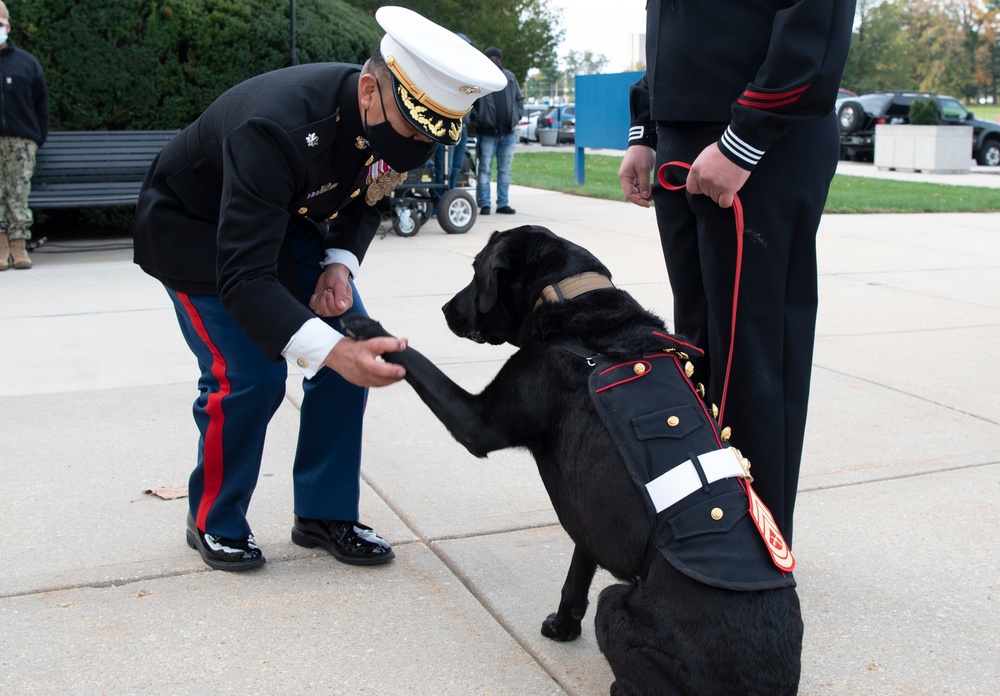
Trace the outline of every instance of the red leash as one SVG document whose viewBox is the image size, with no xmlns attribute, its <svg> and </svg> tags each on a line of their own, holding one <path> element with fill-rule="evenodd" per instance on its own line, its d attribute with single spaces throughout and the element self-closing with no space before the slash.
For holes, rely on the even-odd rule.
<svg viewBox="0 0 1000 696">
<path fill-rule="evenodd" d="M 738 300 L 743 251 L 743 242 L 744 224 L 742 204 L 738 196 L 734 196 L 733 207 L 735 217 L 736 239 L 736 264 L 732 305 L 731 336 L 722 396 L 718 421 L 721 427 L 724 415 L 734 350 Z M 686 184 L 672 184 L 667 181 L 665 171 L 668 167 L 675 166 L 690 170 L 692 165 L 679 161 L 671 161 L 661 166 L 657 173 L 658 182 L 667 190 L 672 191 L 686 190 Z"/>
<path fill-rule="evenodd" d="M 770 511 L 753 489 L 749 479 L 741 479 L 739 484 L 748 497 L 750 514 L 776 566 L 784 572 L 790 572 L 795 568 L 796 562 Z M 739 196 L 734 196 L 733 204 L 737 247 L 732 307 L 731 333 L 728 358 L 718 421 L 721 428 L 723 421 L 735 343 L 735 336 L 741 269 L 742 265 L 744 222 L 742 206 Z M 658 182 L 667 190 L 672 191 L 686 190 L 686 184 L 673 185 L 666 180 L 665 170 L 669 167 L 675 166 L 690 170 L 692 165 L 679 161 L 672 161 L 661 166 L 657 173 Z"/>
</svg>

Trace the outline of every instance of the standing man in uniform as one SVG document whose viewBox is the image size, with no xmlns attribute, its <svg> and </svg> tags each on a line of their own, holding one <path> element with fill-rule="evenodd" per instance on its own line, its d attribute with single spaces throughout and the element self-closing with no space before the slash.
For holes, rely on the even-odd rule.
<svg viewBox="0 0 1000 696">
<path fill-rule="evenodd" d="M 247 510 L 258 477 L 267 425 L 283 399 L 288 359 L 304 376 L 299 438 L 293 468 L 295 518 L 291 534 L 296 545 L 324 548 L 345 564 L 378 564 L 394 557 L 390 545 L 359 520 L 361 434 L 367 387 L 388 385 L 404 377 L 403 369 L 377 359 L 382 353 L 403 350 L 406 342 L 390 338 L 356 341 L 339 334 L 337 316 L 365 310 L 353 282 L 386 208 L 386 197 L 408 170 L 424 165 L 438 144 L 455 145 L 461 134 L 462 118 L 479 96 L 506 85 L 506 78 L 482 54 L 450 32 L 411 11 L 386 6 L 375 13 L 386 34 L 366 65 L 307 64 L 260 75 L 231 88 L 160 152 L 149 171 L 139 197 L 134 226 L 135 262 L 165 285 L 187 343 L 198 360 L 201 374 L 194 414 L 200 433 L 197 464 L 190 478 L 186 540 L 211 568 L 240 571 L 266 562 L 247 521 Z"/>
<path fill-rule="evenodd" d="M 509 204 L 509 191 L 512 163 L 516 141 L 514 130 L 523 112 L 524 98 L 514 73 L 502 67 L 503 55 L 501 49 L 490 46 L 484 52 L 502 71 L 508 81 L 504 88 L 477 102 L 470 115 L 471 123 L 477 134 L 477 200 L 481 215 L 489 215 L 491 211 L 490 178 L 494 157 L 497 163 L 497 214 L 512 214 L 516 212 Z"/>
<path fill-rule="evenodd" d="M 707 385 L 711 399 L 720 404 L 729 350 L 735 264 L 734 197 L 738 192 L 745 216 L 744 251 L 731 374 L 722 424 L 731 426 L 732 441 L 753 464 L 754 485 L 789 543 L 804 436 L 817 310 L 816 233 L 839 155 L 839 133 L 833 109 L 851 41 L 855 0 L 726 0 L 721 3 L 650 0 L 647 5 L 647 70 L 630 92 L 631 121 L 628 150 L 618 173 L 626 199 L 647 208 L 652 197 L 674 300 L 675 331 L 707 351 L 696 378 Z M 692 165 L 689 173 L 676 166 L 667 173 L 672 183 L 686 184 L 686 191 L 670 191 L 650 181 L 654 168 L 678 160 Z"/>
<path fill-rule="evenodd" d="M 11 26 L 8 10 L 4 2 L 0 1 L 0 271 L 7 270 L 12 264 L 15 269 L 29 269 L 32 265 L 27 249 L 27 242 L 31 239 L 32 212 L 28 205 L 31 180 L 35 166 L 37 148 L 43 145 L 48 135 L 49 105 L 48 90 L 41 65 L 31 54 L 18 48 L 9 37 Z"/>
</svg>

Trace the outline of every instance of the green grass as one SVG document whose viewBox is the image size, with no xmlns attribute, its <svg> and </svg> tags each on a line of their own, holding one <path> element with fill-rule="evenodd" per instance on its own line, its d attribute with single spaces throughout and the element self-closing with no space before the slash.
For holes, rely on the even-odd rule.
<svg viewBox="0 0 1000 696">
<path fill-rule="evenodd" d="M 556 152 L 524 153 L 518 152 L 513 159 L 512 170 L 512 182 L 519 185 L 597 198 L 620 201 L 624 200 L 618 176 L 618 170 L 622 158 L 602 155 L 585 155 L 585 183 L 583 187 L 575 185 L 574 154 L 569 152 Z"/>
<path fill-rule="evenodd" d="M 832 184 L 826 207 L 826 213 L 907 213 L 930 212 L 1000 212 L 1000 189 L 967 186 L 909 182 L 837 175 Z M 575 185 L 574 154 L 567 152 L 519 152 L 513 159 L 512 182 L 519 185 L 590 197 L 619 201 L 624 201 L 617 174 L 622 157 L 588 154 L 585 158 L 585 183 L 583 187 Z"/>
<path fill-rule="evenodd" d="M 990 121 L 995 121 L 996 118 L 1000 117 L 1000 105 L 966 105 L 969 110 L 973 112 L 974 116 L 979 119 Z"/>
<path fill-rule="evenodd" d="M 1000 189 L 954 185 L 909 182 L 849 176 L 836 175 L 832 184 L 825 209 L 826 213 L 854 213 L 993 212 L 1000 211 Z"/>
</svg>

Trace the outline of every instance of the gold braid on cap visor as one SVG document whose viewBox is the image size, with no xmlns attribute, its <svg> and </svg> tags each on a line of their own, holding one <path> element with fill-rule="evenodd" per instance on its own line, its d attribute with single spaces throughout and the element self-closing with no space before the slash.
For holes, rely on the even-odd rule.
<svg viewBox="0 0 1000 696">
<path fill-rule="evenodd" d="M 400 96 L 412 119 L 423 126 L 429 133 L 437 137 L 443 137 L 446 131 L 443 119 L 439 119 L 436 123 L 423 114 L 428 111 L 428 107 L 416 104 L 410 99 L 410 94 L 401 82 L 396 86 Z"/>
<path fill-rule="evenodd" d="M 451 139 L 457 141 L 461 135 L 462 129 L 461 119 L 471 108 L 461 112 L 448 109 L 428 98 L 426 92 L 417 88 L 401 69 L 393 56 L 387 56 L 384 61 L 399 83 L 397 87 L 401 100 L 407 109 L 411 118 L 425 128 L 428 132 L 437 137 L 445 136 L 444 119 L 439 119 L 435 122 L 427 116 L 426 112 L 433 110 L 447 117 L 458 121 L 457 125 L 452 123 L 448 129 L 448 134 Z M 418 103 L 413 103 L 415 98 Z"/>
</svg>

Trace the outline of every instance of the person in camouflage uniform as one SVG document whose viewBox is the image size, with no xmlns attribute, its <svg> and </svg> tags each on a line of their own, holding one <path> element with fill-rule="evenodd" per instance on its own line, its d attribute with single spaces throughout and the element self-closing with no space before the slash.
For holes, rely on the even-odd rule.
<svg viewBox="0 0 1000 696">
<path fill-rule="evenodd" d="M 15 269 L 28 269 L 32 264 L 27 249 L 27 242 L 31 237 L 32 213 L 28 205 L 31 178 L 34 170 L 36 149 L 43 145 L 48 133 L 49 104 L 47 87 L 41 66 L 31 54 L 17 48 L 9 37 L 10 23 L 8 10 L 4 2 L 0 0 L 0 271 L 8 269 L 12 264 Z"/>
</svg>

